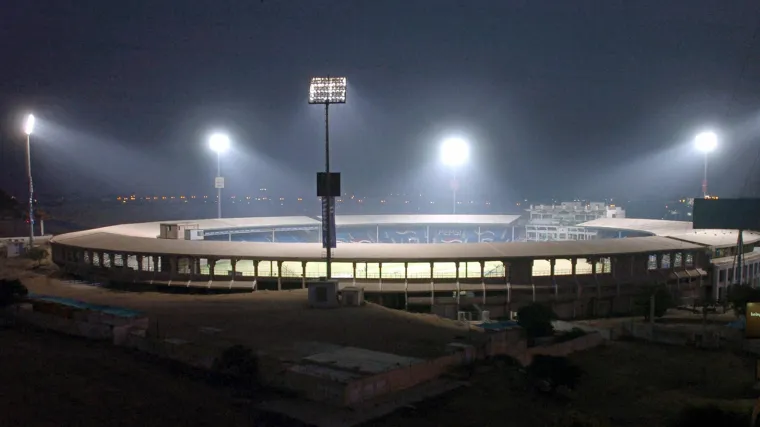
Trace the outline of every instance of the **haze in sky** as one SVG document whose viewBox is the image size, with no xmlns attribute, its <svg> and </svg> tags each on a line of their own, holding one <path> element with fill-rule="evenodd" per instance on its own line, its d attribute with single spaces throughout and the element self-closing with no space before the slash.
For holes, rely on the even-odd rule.
<svg viewBox="0 0 760 427">
<path fill-rule="evenodd" d="M 42 0 L 4 4 L 0 20 L 0 100 L 2 127 L 0 146 L 0 186 L 16 193 L 24 191 L 22 116 L 31 111 L 39 117 L 32 150 L 38 192 L 47 193 L 149 193 L 213 190 L 216 161 L 205 140 L 210 133 L 221 129 L 230 135 L 233 149 L 222 161 L 230 192 L 267 187 L 286 193 L 314 193 L 315 172 L 323 168 L 323 109 L 306 103 L 310 76 L 345 75 L 349 83 L 347 104 L 331 107 L 332 166 L 343 174 L 343 190 L 371 195 L 395 192 L 447 192 L 449 171 L 439 162 L 438 144 L 450 134 L 466 138 L 471 146 L 469 161 L 459 173 L 463 193 L 501 197 L 639 197 L 700 193 L 702 158 L 693 148 L 693 135 L 706 128 L 715 129 L 722 140 L 710 159 L 712 192 L 727 195 L 742 193 L 755 160 L 760 134 L 760 51 L 757 33 L 760 3 L 748 0 L 635 1 L 467 0 L 328 0 L 130 1 L 124 2 Z"/>
</svg>

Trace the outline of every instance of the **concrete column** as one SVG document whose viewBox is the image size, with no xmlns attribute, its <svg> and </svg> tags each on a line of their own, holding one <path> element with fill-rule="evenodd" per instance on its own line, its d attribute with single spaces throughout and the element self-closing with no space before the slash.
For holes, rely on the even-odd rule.
<svg viewBox="0 0 760 427">
<path fill-rule="evenodd" d="M 259 260 L 253 260 L 254 274 L 253 286 L 253 290 L 257 290 L 257 282 L 259 275 Z"/>
<path fill-rule="evenodd" d="M 461 295 L 460 297 L 461 291 L 459 277 L 459 270 L 460 264 L 457 260 L 457 262 L 455 262 L 455 271 L 456 289 L 456 293 L 457 293 L 456 297 L 457 311 L 458 312 L 460 308 L 460 301 Z"/>
<path fill-rule="evenodd" d="M 506 292 L 505 303 L 505 307 L 507 311 L 510 320 L 512 320 L 511 301 L 511 285 L 509 277 L 508 268 L 508 263 L 503 260 L 503 264 L 505 276 L 504 281 L 505 279 Z"/>
<path fill-rule="evenodd" d="M 430 281 L 431 287 L 431 310 L 432 312 L 432 307 L 435 305 L 434 300 L 435 296 L 434 295 L 434 263 L 430 261 L 430 273 L 431 283 Z"/>
<path fill-rule="evenodd" d="M 152 260 L 153 266 L 152 271 L 153 269 L 154 274 L 160 272 L 161 270 L 160 265 L 159 256 L 154 255 L 153 257 L 152 255 Z"/>
<path fill-rule="evenodd" d="M 306 275 L 307 269 L 307 262 L 303 261 L 302 264 L 302 289 L 305 289 L 306 287 L 307 273 Z"/>
<path fill-rule="evenodd" d="M 144 256 L 142 255 L 138 255 L 136 256 L 137 266 L 137 271 L 141 272 L 142 271 L 144 270 Z"/>
<path fill-rule="evenodd" d="M 356 284 L 356 278 L 357 264 L 358 263 L 354 262 L 352 264 L 352 276 L 353 280 L 352 282 L 355 287 Z"/>
<path fill-rule="evenodd" d="M 383 303 L 383 288 L 382 271 L 382 267 L 383 263 L 381 261 L 379 264 L 378 262 L 379 274 L 379 278 L 378 278 L 380 296 L 379 298 L 381 306 Z"/>
<path fill-rule="evenodd" d="M 555 271 L 556 263 L 556 259 L 550 259 L 550 276 L 552 283 L 553 286 L 555 299 L 558 299 L 558 286 L 556 282 Z"/>
<path fill-rule="evenodd" d="M 409 311 L 408 310 L 408 262 L 404 262 L 404 288 L 405 306 L 405 310 Z"/>
<path fill-rule="evenodd" d="M 206 261 L 208 262 L 209 272 L 209 288 L 210 286 L 210 282 L 214 280 L 215 280 L 215 268 L 217 260 L 212 258 L 210 258 Z"/>
<path fill-rule="evenodd" d="M 173 256 L 169 257 L 169 268 L 170 278 L 174 277 L 178 272 L 178 259 L 176 256 Z"/>
<path fill-rule="evenodd" d="M 232 280 L 235 280 L 236 275 L 237 271 L 236 266 L 238 259 L 234 258 L 231 258 L 230 261 L 231 268 Z"/>
<path fill-rule="evenodd" d="M 278 261 L 276 262 L 277 268 L 277 289 L 278 291 L 282 290 L 282 261 Z"/>
<path fill-rule="evenodd" d="M 485 274 L 485 261 L 479 261 L 480 270 L 480 274 L 482 293 L 482 303 L 485 307 L 486 301 L 486 295 Z"/>
</svg>

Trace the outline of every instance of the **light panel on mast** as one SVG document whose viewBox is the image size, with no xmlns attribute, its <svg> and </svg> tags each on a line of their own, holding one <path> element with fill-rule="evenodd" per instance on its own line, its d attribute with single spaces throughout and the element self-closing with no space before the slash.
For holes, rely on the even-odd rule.
<svg viewBox="0 0 760 427">
<path fill-rule="evenodd" d="M 347 79 L 344 77 L 315 77 L 311 80 L 309 96 L 309 104 L 321 104 L 346 103 L 346 97 Z"/>
<path fill-rule="evenodd" d="M 30 114 L 29 114 L 25 123 L 24 130 L 25 134 L 30 135 L 32 134 L 34 127 L 35 123 L 35 119 L 34 115 Z"/>
</svg>

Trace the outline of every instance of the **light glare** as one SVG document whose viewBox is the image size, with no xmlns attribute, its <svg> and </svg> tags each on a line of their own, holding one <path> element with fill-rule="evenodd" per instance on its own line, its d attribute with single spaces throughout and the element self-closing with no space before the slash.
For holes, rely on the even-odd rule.
<svg viewBox="0 0 760 427">
<path fill-rule="evenodd" d="M 209 141 L 209 145 L 212 150 L 218 153 L 222 153 L 226 152 L 229 148 L 230 144 L 229 137 L 225 134 L 219 133 L 215 133 L 210 136 Z"/>
<path fill-rule="evenodd" d="M 458 166 L 463 164 L 468 160 L 469 154 L 469 147 L 466 141 L 460 138 L 449 138 L 442 143 L 441 148 L 441 159 L 444 164 L 448 166 Z"/>
<path fill-rule="evenodd" d="M 346 77 L 315 77 L 311 80 L 309 96 L 309 104 L 321 104 L 344 103 L 346 102 L 346 93 L 347 81 Z"/>
<path fill-rule="evenodd" d="M 29 114 L 26 120 L 24 128 L 24 132 L 28 135 L 31 135 L 34 129 L 35 122 L 35 118 L 33 114 Z"/>
<path fill-rule="evenodd" d="M 717 146 L 717 135 L 713 132 L 702 132 L 696 136 L 695 141 L 696 148 L 700 151 L 706 153 L 713 151 Z"/>
</svg>

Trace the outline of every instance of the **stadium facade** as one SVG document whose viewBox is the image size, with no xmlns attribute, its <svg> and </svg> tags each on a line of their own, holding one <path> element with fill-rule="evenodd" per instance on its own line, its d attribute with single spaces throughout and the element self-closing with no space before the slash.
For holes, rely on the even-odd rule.
<svg viewBox="0 0 760 427">
<path fill-rule="evenodd" d="M 451 318 L 464 311 L 475 317 L 487 310 L 492 317 L 507 317 L 523 305 L 533 302 L 550 303 L 561 317 L 572 318 L 631 312 L 641 287 L 657 283 L 666 284 L 679 302 L 686 304 L 706 294 L 720 296 L 730 280 L 726 260 L 735 254 L 736 232 L 722 230 L 692 231 L 690 223 L 612 218 L 600 218 L 579 225 L 618 238 L 551 242 L 515 242 L 512 236 L 519 216 L 491 215 L 386 215 L 382 216 L 337 216 L 339 243 L 333 254 L 333 276 L 342 286 L 363 286 L 368 299 L 396 308 L 431 312 Z M 285 290 L 305 287 L 308 281 L 325 276 L 324 252 L 319 243 L 319 217 L 273 217 L 164 222 L 119 225 L 55 236 L 51 241 L 54 262 L 70 273 L 87 280 L 102 282 L 137 283 L 236 290 Z M 757 281 L 760 253 L 753 252 L 760 241 L 760 234 L 745 233 L 745 279 Z M 189 240 L 179 233 L 169 233 L 172 227 L 203 230 L 203 240 Z"/>
</svg>

